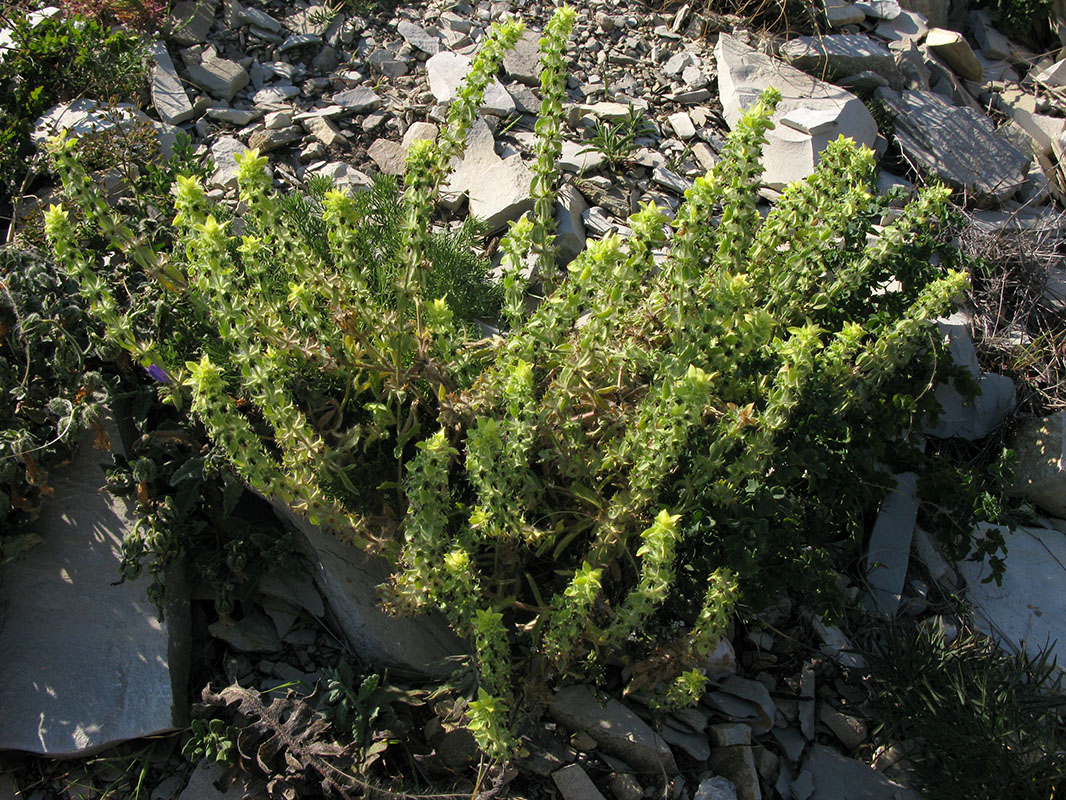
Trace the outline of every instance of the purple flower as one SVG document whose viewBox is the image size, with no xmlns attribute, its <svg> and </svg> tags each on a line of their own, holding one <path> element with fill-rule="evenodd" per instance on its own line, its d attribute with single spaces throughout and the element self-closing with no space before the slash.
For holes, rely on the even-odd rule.
<svg viewBox="0 0 1066 800">
<path fill-rule="evenodd" d="M 157 381 L 164 384 L 170 384 L 170 379 L 165 370 L 161 367 L 155 364 L 153 364 L 147 367 L 147 371 L 150 376 Z"/>
</svg>

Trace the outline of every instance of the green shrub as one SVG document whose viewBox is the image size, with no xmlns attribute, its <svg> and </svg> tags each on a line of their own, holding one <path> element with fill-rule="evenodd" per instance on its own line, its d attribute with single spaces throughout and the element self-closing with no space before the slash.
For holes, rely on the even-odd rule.
<svg viewBox="0 0 1066 800">
<path fill-rule="evenodd" d="M 16 11 L 5 23 L 11 27 L 12 45 L 0 62 L 0 204 L 9 201 L 25 175 L 24 161 L 29 149 L 28 138 L 34 121 L 55 104 L 82 97 L 100 100 L 136 101 L 144 94 L 146 73 L 144 48 L 139 38 L 128 33 L 116 32 L 97 21 L 68 18 L 49 18 L 32 25 Z"/>
<path fill-rule="evenodd" d="M 184 363 L 166 345 L 175 333 L 151 328 L 98 273 L 61 207 L 47 212 L 47 234 L 113 338 L 157 378 L 162 396 L 179 406 L 189 403 L 221 450 L 254 488 L 396 564 L 382 599 L 396 613 L 439 607 L 471 646 L 479 684 L 468 710 L 469 726 L 489 755 L 515 753 L 514 715 L 537 704 L 549 684 L 574 676 L 597 678 L 621 658 L 655 705 L 672 706 L 694 701 L 704 689 L 700 660 L 724 634 L 737 602 L 785 585 L 830 601 L 831 555 L 840 542 L 861 537 L 863 519 L 890 484 L 876 465 L 906 457 L 908 433 L 936 410 L 930 387 L 945 359 L 931 323 L 964 290 L 966 278 L 929 257 L 947 213 L 947 189 L 923 189 L 895 221 L 874 233 L 884 204 L 873 196 L 874 154 L 844 139 L 829 145 L 814 176 L 789 186 L 765 221 L 757 209 L 762 144 L 778 94 L 771 89 L 742 117 L 713 171 L 695 181 L 673 221 L 652 203 L 630 218 L 632 237 L 594 240 L 561 276 L 552 259 L 552 217 L 565 88 L 564 51 L 574 11 L 559 10 L 542 39 L 542 96 L 533 184 L 534 214 L 515 223 L 502 243 L 505 336 L 471 342 L 447 298 L 433 294 L 432 207 L 503 53 L 522 32 L 515 21 L 494 26 L 458 95 L 440 140 L 411 147 L 394 248 L 369 258 L 359 234 L 367 223 L 365 203 L 336 190 L 320 195 L 327 248 L 316 245 L 291 203 L 275 193 L 255 151 L 239 157 L 241 220 L 221 219 L 196 178 L 176 181 L 175 247 L 157 251 L 101 201 L 66 140 L 53 145 L 68 190 L 115 251 L 153 277 L 195 313 L 199 352 Z M 527 313 L 524 274 L 531 258 L 546 295 Z M 383 268 L 394 282 L 385 294 L 377 277 Z"/>
</svg>

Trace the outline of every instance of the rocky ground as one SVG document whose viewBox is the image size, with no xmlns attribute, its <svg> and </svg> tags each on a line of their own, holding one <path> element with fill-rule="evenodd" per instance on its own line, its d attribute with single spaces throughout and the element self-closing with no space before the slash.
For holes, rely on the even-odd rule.
<svg viewBox="0 0 1066 800">
<path fill-rule="evenodd" d="M 710 168 L 740 109 L 771 83 L 784 93 L 764 159 L 767 208 L 786 183 L 809 173 L 826 142 L 845 134 L 883 153 L 882 191 L 936 176 L 961 192 L 980 236 L 1013 230 L 1057 233 L 1064 180 L 1066 63 L 1028 53 L 997 31 L 988 16 L 938 0 L 831 2 L 828 35 L 788 37 L 686 5 L 663 11 L 578 0 L 558 217 L 562 253 L 572 259 L 590 236 L 627 231 L 625 218 L 647 199 L 675 209 L 693 178 Z M 391 665 L 390 737 L 380 737 L 376 762 L 470 795 L 475 792 L 470 735 L 454 724 L 461 707 L 420 694 L 418 674 L 437 671 L 457 644 L 431 622 L 398 625 L 374 613 L 371 596 L 381 570 L 304 527 L 296 533 L 311 567 L 271 571 L 260 583 L 254 611 L 237 621 L 220 619 L 200 586 L 179 592 L 160 621 L 139 580 L 113 588 L 123 532 L 136 523 L 131 504 L 99 493 L 98 453 L 85 446 L 39 522 L 45 543 L 0 572 L 4 609 L 0 645 L 0 749 L 79 760 L 65 762 L 11 755 L 0 797 L 149 797 L 156 800 L 262 796 L 262 778 L 181 757 L 191 695 L 235 681 L 273 697 L 305 697 L 343 660 Z M 379 172 L 402 175 L 406 150 L 418 138 L 435 137 L 471 55 L 491 22 L 513 12 L 531 26 L 488 93 L 464 159 L 451 179 L 445 204 L 458 211 L 465 205 L 496 233 L 531 206 L 528 185 L 538 93 L 537 34 L 554 9 L 544 2 L 429 2 L 364 15 L 279 0 L 180 0 L 171 32 L 153 45 L 152 107 L 124 111 L 130 119 L 154 118 L 165 146 L 180 126 L 217 166 L 209 181 L 214 198 L 235 202 L 235 154 L 253 146 L 268 154 L 276 184 L 298 190 L 314 174 L 359 191 Z M 706 666 L 716 682 L 699 707 L 655 720 L 637 697 L 599 702 L 586 686 L 569 687 L 558 694 L 530 734 L 530 754 L 500 780 L 517 796 L 560 795 L 568 800 L 775 798 L 910 798 L 901 747 L 873 741 L 860 710 L 865 695 L 854 679 L 864 666 L 846 631 L 781 598 L 764 616 L 723 643 Z M 1047 517 L 1012 536 L 1004 585 L 983 584 L 980 564 L 949 564 L 917 522 L 916 476 L 901 474 L 873 529 L 862 577 L 840 579 L 873 614 L 910 616 L 951 632 L 964 622 L 947 598 L 968 591 L 976 626 L 997 632 L 1009 646 L 1064 638 L 1065 490 L 1062 411 L 1023 427 L 1017 444 L 1024 460 L 1018 486 Z M 1016 406 L 1013 380 L 983 370 L 970 336 L 970 314 L 962 311 L 940 325 L 956 359 L 980 382 L 981 395 L 969 401 L 947 386 L 937 390 L 946 413 L 929 437 L 979 440 L 998 430 Z M 37 139 L 62 126 L 81 132 L 124 122 L 89 99 L 54 109 L 38 125 Z M 613 164 L 587 146 L 598 121 L 621 125 L 633 108 L 644 116 L 632 151 Z M 1063 310 L 1066 272 L 1053 264 L 1040 302 Z"/>
</svg>

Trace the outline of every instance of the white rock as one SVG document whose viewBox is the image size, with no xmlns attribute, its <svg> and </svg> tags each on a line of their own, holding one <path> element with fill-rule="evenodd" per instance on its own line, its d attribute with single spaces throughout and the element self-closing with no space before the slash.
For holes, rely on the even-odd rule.
<svg viewBox="0 0 1066 800">
<path fill-rule="evenodd" d="M 856 7 L 862 10 L 868 18 L 891 21 L 899 17 L 902 13 L 902 9 L 897 0 L 862 0 L 864 1 L 855 3 Z"/>
<path fill-rule="evenodd" d="M 1054 63 L 1036 75 L 1036 81 L 1055 87 L 1066 86 L 1066 58 Z"/>
<path fill-rule="evenodd" d="M 273 85 L 259 90 L 253 95 L 252 100 L 253 104 L 257 106 L 269 107 L 276 106 L 283 104 L 288 100 L 300 94 L 299 88 L 289 85 Z"/>
<path fill-rule="evenodd" d="M 696 135 L 696 129 L 689 114 L 684 111 L 680 111 L 668 116 L 668 121 L 678 138 L 683 141 L 687 141 Z"/>
<path fill-rule="evenodd" d="M 496 230 L 532 208 L 533 202 L 529 189 L 532 175 L 518 154 L 502 160 L 495 152 L 494 138 L 486 122 L 479 118 L 474 122 L 468 134 L 465 153 L 449 179 L 445 192 L 453 195 L 464 194 L 468 195 L 470 212 L 484 221 L 490 230 Z"/>
<path fill-rule="evenodd" d="M 270 32 L 276 33 L 281 31 L 281 23 L 275 18 L 263 11 L 252 6 L 241 7 L 239 16 L 240 24 L 248 24 Z"/>
<path fill-rule="evenodd" d="M 451 52 L 442 52 L 431 57 L 426 63 L 430 89 L 437 101 L 443 103 L 450 103 L 456 98 L 458 90 L 469 69 L 471 61 L 467 56 Z M 495 79 L 486 87 L 481 112 L 502 116 L 507 116 L 515 111 L 514 101 L 498 81 Z"/>
<path fill-rule="evenodd" d="M 520 37 L 515 47 L 504 54 L 503 65 L 504 72 L 512 79 L 529 86 L 539 86 L 540 81 L 539 42 L 542 34 L 537 30 L 528 29 Z"/>
<path fill-rule="evenodd" d="M 235 156 L 244 152 L 247 148 L 244 143 L 233 137 L 226 137 L 218 138 L 211 146 L 211 155 L 216 169 L 208 181 L 210 187 L 233 188 L 237 187 L 237 167 Z"/>
<path fill-rule="evenodd" d="M 1005 376 L 982 373 L 978 365 L 976 352 L 970 334 L 968 317 L 958 312 L 948 318 L 937 322 L 937 327 L 948 342 L 950 354 L 956 365 L 964 368 L 978 384 L 978 396 L 967 400 L 953 385 L 943 384 L 936 386 L 936 398 L 942 407 L 942 413 L 935 424 L 926 426 L 924 433 L 937 438 L 963 438 L 971 441 L 985 437 L 1002 423 L 1014 406 L 1015 392 L 1013 381 Z"/>
<path fill-rule="evenodd" d="M 844 666 L 851 668 L 862 669 L 865 665 L 865 661 L 861 654 L 855 651 L 847 637 L 838 626 L 826 624 L 821 618 L 815 616 L 812 620 L 812 626 L 823 643 L 821 650 Z"/>
<path fill-rule="evenodd" d="M 152 102 L 161 119 L 170 124 L 179 124 L 195 117 L 195 111 L 182 85 L 172 60 L 163 42 L 153 42 L 148 46 L 148 51 L 153 60 L 151 91 Z"/>
<path fill-rule="evenodd" d="M 213 120 L 243 127 L 248 125 L 263 116 L 263 111 L 256 109 L 216 108 L 210 108 L 206 110 L 206 115 Z"/>
<path fill-rule="evenodd" d="M 107 493 L 101 461 L 110 459 L 92 448 L 94 435 L 85 437 L 73 462 L 50 476 L 54 494 L 45 500 L 31 530 L 41 536 L 41 543 L 0 569 L 0 709 L 0 749 L 14 749 L 57 757 L 85 755 L 122 741 L 161 733 L 184 725 L 188 637 L 188 606 L 182 606 L 182 583 L 167 581 L 175 597 L 161 622 L 158 609 L 146 598 L 148 575 L 116 585 L 124 539 L 139 520 L 132 500 Z M 112 444 L 119 445 L 118 431 L 109 425 Z"/>
<path fill-rule="evenodd" d="M 900 5 L 905 9 L 919 13 L 934 27 L 944 27 L 948 22 L 951 0 L 900 0 Z"/>
<path fill-rule="evenodd" d="M 338 126 L 328 118 L 323 116 L 310 117 L 302 123 L 305 130 L 314 136 L 326 146 L 341 146 L 347 141 Z"/>
<path fill-rule="evenodd" d="M 901 80 L 894 56 L 887 46 L 862 35 L 833 34 L 826 36 L 803 36 L 792 39 L 780 49 L 780 56 L 797 68 L 818 77 L 847 76 L 867 71 L 872 71 L 882 76 L 893 86 L 898 88 Z"/>
<path fill-rule="evenodd" d="M 896 486 L 883 502 L 873 529 L 867 551 L 865 570 L 870 589 L 868 606 L 887 616 L 893 616 L 898 609 L 909 562 L 909 555 L 918 512 L 919 502 L 917 495 L 917 474 L 906 472 L 895 476 Z"/>
<path fill-rule="evenodd" d="M 1004 60 L 1012 58 L 1015 49 L 1009 39 L 992 26 L 988 16 L 985 12 L 977 11 L 970 14 L 971 25 L 979 48 L 989 59 Z"/>
<path fill-rule="evenodd" d="M 367 190 L 372 184 L 371 178 L 346 162 L 334 161 L 321 166 L 314 170 L 314 174 L 318 174 L 330 178 L 338 189 L 350 189 L 357 192 Z"/>
<path fill-rule="evenodd" d="M 562 151 L 560 156 L 556 161 L 557 166 L 562 170 L 579 174 L 596 171 L 604 166 L 605 158 L 602 152 L 594 149 L 587 149 L 587 144 L 563 140 L 562 145 Z"/>
<path fill-rule="evenodd" d="M 838 114 L 836 110 L 828 109 L 814 109 L 798 108 L 789 112 L 780 119 L 782 124 L 794 129 L 813 136 L 831 131 L 837 127 L 838 121 Z"/>
<path fill-rule="evenodd" d="M 406 167 L 405 158 L 405 151 L 401 143 L 386 139 L 378 138 L 367 148 L 367 154 L 382 173 L 393 175 L 403 175 Z"/>
<path fill-rule="evenodd" d="M 1066 574 L 1066 538 L 1061 531 L 1036 528 L 1019 528 L 1013 533 L 999 527 L 1008 551 L 1002 582 L 998 587 L 994 581 L 982 582 L 990 575 L 990 568 L 983 562 L 963 561 L 957 565 L 967 584 L 966 596 L 974 611 L 974 621 L 979 629 L 999 639 L 1007 648 L 1016 652 L 1023 648 L 1032 656 L 1036 656 L 1041 649 L 1052 644 L 1051 656 L 1059 660 L 1058 671 L 1063 672 L 1063 657 L 1066 653 L 1066 592 L 1062 591 Z M 996 527 L 982 523 L 976 533 L 985 535 Z"/>
<path fill-rule="evenodd" d="M 230 102 L 237 92 L 247 86 L 250 80 L 249 72 L 235 62 L 218 56 L 213 47 L 208 46 L 198 58 L 185 55 L 190 51 L 183 51 L 182 54 L 190 80 L 218 99 Z"/>
<path fill-rule="evenodd" d="M 1017 454 L 1018 462 L 1012 491 L 1031 500 L 1047 513 L 1057 517 L 1066 517 L 1066 411 L 1060 411 L 1047 417 L 1032 420 L 1023 425 L 1014 439 L 1013 448 Z"/>
<path fill-rule="evenodd" d="M 80 99 L 55 106 L 35 121 L 33 130 L 30 135 L 31 141 L 40 149 L 47 138 L 66 130 L 74 137 L 90 137 L 100 133 L 104 133 L 117 127 L 128 130 L 138 125 L 150 122 L 149 118 L 137 108 L 127 103 L 117 104 L 113 109 L 90 99 Z"/>
<path fill-rule="evenodd" d="M 877 124 L 860 99 L 844 90 L 814 78 L 795 68 L 757 52 L 727 34 L 721 34 L 716 49 L 719 89 L 724 115 L 730 127 L 735 126 L 743 110 L 755 101 L 763 89 L 773 85 L 782 92 L 782 98 L 773 117 L 775 123 L 796 108 L 837 111 L 837 125 L 832 132 L 813 136 L 780 124 L 768 131 L 762 161 L 764 167 L 763 182 L 772 188 L 779 189 L 812 173 L 828 143 L 839 135 L 853 138 L 858 144 L 873 147 L 877 137 Z"/>
<path fill-rule="evenodd" d="M 214 24 L 216 11 L 216 0 L 179 0 L 171 8 L 167 18 L 168 37 L 177 43 L 186 46 L 204 42 Z"/>
</svg>

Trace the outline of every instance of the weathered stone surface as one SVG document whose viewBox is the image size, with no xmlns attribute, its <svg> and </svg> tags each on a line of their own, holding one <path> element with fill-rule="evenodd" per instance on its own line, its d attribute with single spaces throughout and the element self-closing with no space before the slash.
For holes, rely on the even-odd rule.
<svg viewBox="0 0 1066 800">
<path fill-rule="evenodd" d="M 467 194 L 470 212 L 485 221 L 490 231 L 496 230 L 532 208 L 533 202 L 529 188 L 532 175 L 517 154 L 504 159 L 496 154 L 493 135 L 486 122 L 479 118 L 474 122 L 468 134 L 465 153 L 449 179 L 445 192 L 454 195 Z"/>
<path fill-rule="evenodd" d="M 862 10 L 868 18 L 880 20 L 893 20 L 899 17 L 902 12 L 902 8 L 896 0 L 862 0 L 856 3 L 856 7 Z"/>
<path fill-rule="evenodd" d="M 213 47 L 208 47 L 197 57 L 188 50 L 181 52 L 190 80 L 218 99 L 228 102 L 249 83 L 250 77 L 247 71 L 235 62 L 218 56 Z"/>
<path fill-rule="evenodd" d="M 105 132 L 118 126 L 126 130 L 136 125 L 149 122 L 148 116 L 133 106 L 125 103 L 117 104 L 113 109 L 90 99 L 80 99 L 55 106 L 36 120 L 30 139 L 38 148 L 42 147 L 47 138 L 66 130 L 73 136 L 80 138 Z"/>
<path fill-rule="evenodd" d="M 940 28 L 931 28 L 926 36 L 925 43 L 926 47 L 937 56 L 945 61 L 959 76 L 967 80 L 979 82 L 983 79 L 983 70 L 976 58 L 969 44 L 960 33 Z"/>
<path fill-rule="evenodd" d="M 1014 48 L 1009 39 L 1000 32 L 992 25 L 987 13 L 980 11 L 974 11 L 969 16 L 977 45 L 987 58 L 997 60 L 1006 60 L 1013 57 Z"/>
<path fill-rule="evenodd" d="M 677 137 L 682 141 L 686 141 L 692 138 L 696 135 L 696 129 L 689 114 L 684 111 L 679 111 L 669 116 L 667 120 Z"/>
<path fill-rule="evenodd" d="M 811 800 L 919 800 L 919 796 L 914 792 L 894 782 L 864 763 L 844 756 L 824 745 L 814 744 L 803 762 L 803 770 L 810 773 L 813 783 L 813 792 L 810 796 Z"/>
<path fill-rule="evenodd" d="M 867 729 L 865 724 L 859 717 L 848 714 L 835 708 L 825 701 L 821 701 L 818 705 L 818 718 L 820 722 L 830 729 L 840 742 L 850 751 L 854 752 L 867 739 Z"/>
<path fill-rule="evenodd" d="M 148 51 L 153 60 L 151 91 L 152 102 L 161 119 L 170 124 L 179 124 L 192 118 L 196 114 L 185 91 L 166 47 L 162 42 L 153 42 L 148 46 Z"/>
<path fill-rule="evenodd" d="M 248 146 L 253 149 L 257 149 L 262 153 L 269 152 L 297 141 L 303 138 L 303 130 L 298 126 L 288 126 L 280 129 L 267 129 L 256 131 L 249 137 Z"/>
<path fill-rule="evenodd" d="M 253 6 L 244 6 L 240 8 L 239 18 L 236 24 L 246 24 L 251 25 L 269 32 L 276 33 L 280 32 L 282 27 L 280 22 L 275 18 L 266 12 Z"/>
<path fill-rule="evenodd" d="M 290 99 L 300 94 L 299 88 L 295 86 L 283 84 L 275 84 L 256 91 L 252 98 L 252 102 L 257 106 L 268 108 L 284 105 Z"/>
<path fill-rule="evenodd" d="M 1036 75 L 1035 79 L 1039 82 L 1055 87 L 1066 86 L 1066 58 L 1054 63 Z"/>
<path fill-rule="evenodd" d="M 1034 152 L 1044 156 L 1052 155 L 1056 142 L 1066 130 L 1066 119 L 1037 113 L 1037 101 L 1035 95 L 1018 90 L 1010 89 L 999 93 L 999 105 L 1032 140 Z"/>
<path fill-rule="evenodd" d="M 1013 448 L 1017 454 L 1018 462 L 1012 491 L 1030 499 L 1046 512 L 1054 516 L 1066 518 L 1066 412 L 1061 411 L 1049 416 L 1029 421 L 1020 429 L 1013 442 Z"/>
<path fill-rule="evenodd" d="M 555 240 L 557 264 L 562 267 L 568 264 L 585 249 L 586 235 L 582 214 L 588 207 L 581 193 L 570 184 L 565 184 L 558 190 L 555 212 L 556 225 Z"/>
<path fill-rule="evenodd" d="M 925 19 L 922 15 L 912 11 L 903 11 L 899 16 L 891 20 L 883 20 L 879 22 L 874 31 L 876 35 L 889 41 L 896 41 L 905 39 L 918 40 L 928 32 L 928 27 Z"/>
<path fill-rule="evenodd" d="M 187 785 L 176 800 L 239 800 L 247 796 L 248 787 L 243 779 L 228 773 L 223 765 L 205 759 L 198 762 L 190 775 Z"/>
<path fill-rule="evenodd" d="M 93 435 L 87 436 L 72 464 L 52 474 L 53 495 L 45 502 L 31 530 L 39 535 L 42 542 L 0 571 L 0 747 L 54 756 L 84 755 L 125 740 L 160 733 L 185 724 L 185 688 L 189 642 L 187 598 L 177 577 L 167 583 L 175 598 L 161 622 L 157 608 L 146 599 L 148 576 L 116 585 L 124 538 L 139 520 L 132 500 L 108 494 L 101 462 L 111 458 L 92 447 Z M 119 442 L 116 430 L 109 433 L 113 445 Z"/>
<path fill-rule="evenodd" d="M 504 56 L 503 64 L 504 72 L 512 79 L 530 86 L 539 86 L 540 78 L 539 43 L 542 33 L 528 28 L 521 36 L 515 48 L 508 51 Z"/>
<path fill-rule="evenodd" d="M 866 16 L 865 12 L 854 4 L 845 0 L 823 0 L 827 19 L 831 27 L 842 27 L 846 25 L 858 24 L 864 21 Z"/>
<path fill-rule="evenodd" d="M 373 90 L 367 87 L 356 87 L 337 93 L 332 97 L 332 102 L 353 113 L 359 114 L 373 111 L 381 106 L 381 98 Z"/>
<path fill-rule="evenodd" d="M 605 800 L 585 771 L 579 764 L 571 764 L 561 769 L 556 771 L 551 774 L 552 779 L 564 800 Z"/>
<path fill-rule="evenodd" d="M 980 369 L 970 334 L 970 320 L 966 315 L 958 313 L 936 323 L 938 328 L 947 341 L 952 358 L 956 365 L 966 370 L 978 386 L 978 394 L 972 399 L 966 398 L 951 384 L 941 384 L 936 387 L 936 398 L 942 410 L 935 424 L 926 426 L 924 433 L 939 438 L 963 438 L 971 441 L 985 437 L 1002 423 L 1015 404 L 1015 388 L 1012 380 L 1006 376 L 983 373 Z"/>
<path fill-rule="evenodd" d="M 323 116 L 317 116 L 306 119 L 302 124 L 305 130 L 327 146 L 340 146 L 346 143 L 346 139 L 337 125 L 328 118 Z"/>
<path fill-rule="evenodd" d="M 735 125 L 744 108 L 755 102 L 763 89 L 773 85 L 783 93 L 773 119 L 775 123 L 790 112 L 801 108 L 833 110 L 838 113 L 836 126 L 814 136 L 779 124 L 768 132 L 762 160 L 764 168 L 763 181 L 772 188 L 781 189 L 791 181 L 801 179 L 812 173 L 826 145 L 840 135 L 851 137 L 859 144 L 872 147 L 877 137 L 877 124 L 860 99 L 844 90 L 819 80 L 795 68 L 757 52 L 727 34 L 721 34 L 716 49 L 719 89 L 725 118 L 731 127 Z"/>
<path fill-rule="evenodd" d="M 372 182 L 370 177 L 349 164 L 341 161 L 334 161 L 326 164 L 314 170 L 314 174 L 322 175 L 331 179 L 338 189 L 350 189 L 354 191 L 364 191 L 369 188 Z"/>
<path fill-rule="evenodd" d="M 705 701 L 727 714 L 735 720 L 747 723 L 751 728 L 753 734 L 760 735 L 767 732 L 773 727 L 776 711 L 774 703 L 765 685 L 755 680 L 731 676 L 719 685 L 718 689 L 705 696 Z M 740 701 L 744 704 L 739 706 L 730 702 L 730 697 Z"/>
<path fill-rule="evenodd" d="M 993 125 L 987 117 L 970 109 L 951 106 L 932 93 L 923 91 L 905 91 L 899 94 L 880 89 L 878 95 L 895 117 L 895 134 L 906 156 L 919 168 L 940 176 L 948 185 L 971 193 L 980 199 L 1002 201 L 1013 195 L 1024 182 L 1030 157 L 995 135 Z"/>
<path fill-rule="evenodd" d="M 263 111 L 256 109 L 218 108 L 210 108 L 206 110 L 206 116 L 215 121 L 242 127 L 246 126 L 263 116 Z"/>
<path fill-rule="evenodd" d="M 906 472 L 895 476 L 896 486 L 883 502 L 872 532 L 866 556 L 866 575 L 870 588 L 867 606 L 887 616 L 893 616 L 898 609 L 909 562 L 910 547 L 916 522 L 919 503 L 917 495 L 917 474 Z"/>
<path fill-rule="evenodd" d="M 450 103 L 456 98 L 458 89 L 469 69 L 471 61 L 467 56 L 451 52 L 441 52 L 429 59 L 426 63 L 430 89 L 437 101 L 443 103 Z M 481 109 L 483 113 L 505 116 L 514 112 L 516 104 L 498 80 L 494 79 L 486 88 Z"/>
<path fill-rule="evenodd" d="M 1008 552 L 1001 586 L 994 581 L 983 582 L 990 576 L 990 567 L 984 562 L 962 561 L 956 566 L 967 584 L 966 596 L 974 611 L 974 623 L 982 631 L 994 636 L 1015 652 L 1025 648 L 1032 657 L 1045 647 L 1054 644 L 1050 651 L 1051 658 L 1058 658 L 1058 669 L 1060 673 L 1064 670 L 1063 658 L 1066 654 L 1066 593 L 1062 588 L 1066 583 L 1066 538 L 1062 531 L 1037 528 L 1018 528 L 1012 533 L 1004 528 L 981 524 L 975 534 L 986 535 L 989 530 L 997 530 L 1003 536 Z"/>
<path fill-rule="evenodd" d="M 794 727 L 790 727 L 782 728 L 776 727 L 772 729 L 771 734 L 781 747 L 785 755 L 791 762 L 798 763 L 803 754 L 807 741 L 803 734 Z"/>
<path fill-rule="evenodd" d="M 451 632 L 443 616 L 438 612 L 408 617 L 389 617 L 377 605 L 377 587 L 388 580 L 389 567 L 385 559 L 369 557 L 360 549 L 324 532 L 287 508 L 275 503 L 275 512 L 301 535 L 305 553 L 312 563 L 315 581 L 349 643 L 361 656 L 374 665 L 397 667 L 425 675 L 440 676 L 447 674 L 453 668 L 445 659 L 463 652 L 463 643 Z"/>
<path fill-rule="evenodd" d="M 623 760 L 635 768 L 646 772 L 677 774 L 677 768 L 667 743 L 635 714 L 612 697 L 601 703 L 587 685 L 573 685 L 558 691 L 549 704 L 550 712 L 557 722 L 571 731 L 585 731 L 596 740 L 602 750 Z"/>
<path fill-rule="evenodd" d="M 440 52 L 440 41 L 438 37 L 431 35 L 422 27 L 408 20 L 400 20 L 397 26 L 397 31 L 404 40 L 413 47 L 430 55 L 435 55 Z"/>
<path fill-rule="evenodd" d="M 737 800 L 762 800 L 762 794 L 752 749 L 748 744 L 716 748 L 712 751 L 709 762 L 710 767 L 715 773 L 728 779 L 735 787 Z"/>
<path fill-rule="evenodd" d="M 237 168 L 235 156 L 244 152 L 248 148 L 235 137 L 219 137 L 211 146 L 211 156 L 216 168 L 208 182 L 209 186 L 215 186 L 225 188 L 235 188 L 237 184 Z"/>
<path fill-rule="evenodd" d="M 209 626 L 209 631 L 214 637 L 225 641 L 236 650 L 244 652 L 275 652 L 282 649 L 282 643 L 273 622 L 265 615 L 256 611 L 237 621 L 229 620 L 219 620 Z"/>
<path fill-rule="evenodd" d="M 832 77 L 846 76 L 864 71 L 872 71 L 883 76 L 894 86 L 899 87 L 900 78 L 893 53 L 884 45 L 862 35 L 847 35 L 835 34 L 826 36 L 801 36 L 791 40 L 780 49 L 781 56 L 797 68 L 814 75 Z"/>
<path fill-rule="evenodd" d="M 947 25 L 950 10 L 951 0 L 899 0 L 903 9 L 913 11 L 921 14 L 931 27 L 943 27 Z"/>
<path fill-rule="evenodd" d="M 168 38 L 180 45 L 187 46 L 204 42 L 214 23 L 216 10 L 216 0 L 179 0 L 171 9 L 168 15 L 167 21 Z"/>
<path fill-rule="evenodd" d="M 367 150 L 367 154 L 383 174 L 402 175 L 405 171 L 405 152 L 401 143 L 390 140 L 379 138 L 373 142 Z"/>
<path fill-rule="evenodd" d="M 710 744 L 708 738 L 704 735 L 694 733 L 687 729 L 683 729 L 668 723 L 662 726 L 661 735 L 666 742 L 684 752 L 690 757 L 697 761 L 706 761 L 710 755 Z"/>
</svg>

